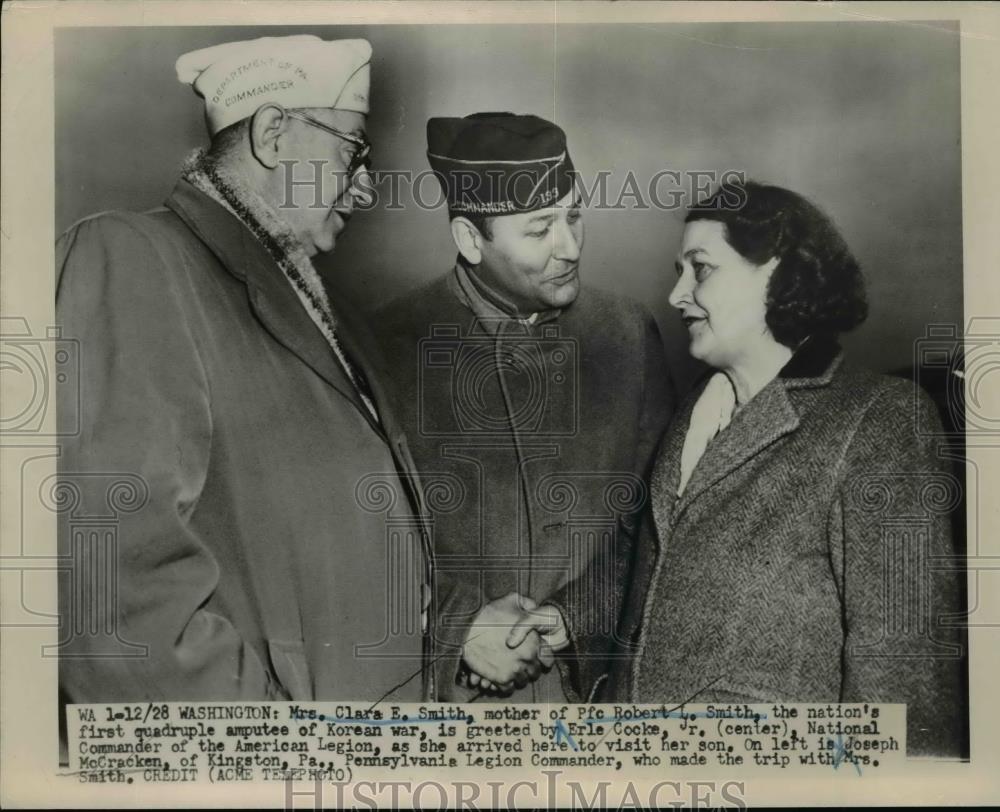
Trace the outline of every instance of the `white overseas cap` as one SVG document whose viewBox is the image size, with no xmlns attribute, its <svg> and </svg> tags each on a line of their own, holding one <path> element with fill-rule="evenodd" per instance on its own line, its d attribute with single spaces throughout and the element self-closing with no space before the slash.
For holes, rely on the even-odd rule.
<svg viewBox="0 0 1000 812">
<path fill-rule="evenodd" d="M 287 108 L 328 107 L 367 114 L 369 110 L 370 61 L 372 50 L 370 43 L 363 39 L 325 41 L 313 35 L 297 35 L 284 37 L 265 37 L 247 41 L 225 43 L 184 54 L 175 62 L 179 81 L 191 85 L 196 93 L 204 99 L 210 135 L 251 115 L 263 104 L 274 101 Z"/>
</svg>

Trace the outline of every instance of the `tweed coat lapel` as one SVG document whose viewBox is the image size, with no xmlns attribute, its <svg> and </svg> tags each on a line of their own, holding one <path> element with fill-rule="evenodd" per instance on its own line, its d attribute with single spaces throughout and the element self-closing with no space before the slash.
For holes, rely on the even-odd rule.
<svg viewBox="0 0 1000 812">
<path fill-rule="evenodd" d="M 681 409 L 674 418 L 674 425 L 664 436 L 663 445 L 657 457 L 651 474 L 650 489 L 652 506 L 657 532 L 656 537 L 658 544 L 663 544 L 658 532 L 670 526 L 678 503 L 677 490 L 680 479 L 680 457 L 693 410 L 698 394 L 687 398 Z M 699 394 L 703 390 L 707 377 L 702 385 L 694 390 Z"/>
<path fill-rule="evenodd" d="M 775 378 L 758 393 L 747 405 L 735 414 L 729 426 L 712 440 L 694 470 L 676 508 L 678 516 L 700 495 L 782 437 L 796 430 L 799 424 L 799 415 L 789 399 L 783 379 Z M 680 455 L 678 450 L 678 468 Z"/>
<path fill-rule="evenodd" d="M 676 496 L 679 479 L 680 457 L 694 405 L 710 376 L 696 389 L 675 419 L 676 429 L 669 431 L 652 476 L 653 508 L 658 530 L 662 532 L 671 527 L 699 496 L 768 447 L 798 428 L 804 402 L 797 407 L 790 392 L 828 386 L 843 357 L 835 339 L 818 337 L 807 341 L 799 348 L 774 380 L 734 416 L 729 426 L 710 442 L 681 497 Z"/>
<path fill-rule="evenodd" d="M 250 303 L 259 320 L 275 338 L 354 404 L 380 436 L 384 433 L 361 400 L 356 390 L 330 349 L 326 339 L 307 314 L 294 290 L 266 250 L 243 224 L 220 205 L 182 178 L 166 202 L 212 251 L 229 272 L 247 285 Z"/>
</svg>

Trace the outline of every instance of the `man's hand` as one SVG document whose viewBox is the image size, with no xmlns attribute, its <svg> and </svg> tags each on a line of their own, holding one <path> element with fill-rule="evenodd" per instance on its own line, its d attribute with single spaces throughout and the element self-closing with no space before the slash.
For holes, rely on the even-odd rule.
<svg viewBox="0 0 1000 812">
<path fill-rule="evenodd" d="M 538 606 L 533 600 L 515 593 L 511 593 L 486 605 L 477 616 L 469 630 L 463 648 L 463 659 L 470 672 L 468 684 L 486 690 L 507 693 L 515 687 L 522 687 L 552 665 L 554 658 L 550 648 L 530 626 L 519 633 L 517 645 L 509 645 L 508 640 L 513 629 Z"/>
</svg>

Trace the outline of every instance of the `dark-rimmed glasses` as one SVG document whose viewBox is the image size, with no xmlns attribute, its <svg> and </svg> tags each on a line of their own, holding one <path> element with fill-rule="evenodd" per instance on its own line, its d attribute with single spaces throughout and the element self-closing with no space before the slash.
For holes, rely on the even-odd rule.
<svg viewBox="0 0 1000 812">
<path fill-rule="evenodd" d="M 363 167 L 367 169 L 371 164 L 372 144 L 364 135 L 360 136 L 338 130 L 298 110 L 284 110 L 289 117 L 297 119 L 336 136 L 353 144 L 357 147 L 352 156 L 346 170 L 347 177 L 352 178 L 357 171 Z"/>
</svg>

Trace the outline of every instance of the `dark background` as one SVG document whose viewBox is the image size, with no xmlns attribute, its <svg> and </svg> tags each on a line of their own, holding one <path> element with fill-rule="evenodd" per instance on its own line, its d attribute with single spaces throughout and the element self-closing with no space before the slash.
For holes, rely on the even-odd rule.
<svg viewBox="0 0 1000 812">
<path fill-rule="evenodd" d="M 812 198 L 835 218 L 867 272 L 872 315 L 845 343 L 849 350 L 882 372 L 912 365 L 914 344 L 929 323 L 962 323 L 962 263 L 959 38 L 953 23 L 900 24 L 833 22 L 666 25 L 407 26 L 63 29 L 56 33 L 56 232 L 83 216 L 109 208 L 148 209 L 165 199 L 189 150 L 206 142 L 201 101 L 175 78 L 174 60 L 186 51 L 225 41 L 311 32 L 324 38 L 365 37 L 373 44 L 371 134 L 377 168 L 424 170 L 426 118 L 494 109 L 536 113 L 565 128 L 574 162 L 585 178 L 608 169 L 615 194 L 630 169 L 644 186 L 658 170 L 741 170 L 751 177 L 788 186 Z M 588 210 L 582 273 L 591 284 L 628 294 L 646 303 L 661 324 L 671 366 L 682 390 L 696 371 L 686 354 L 686 335 L 667 302 L 684 211 L 642 210 Z M 445 213 L 408 206 L 402 211 L 375 210 L 355 217 L 333 255 L 316 263 L 341 296 L 369 309 L 449 267 L 455 257 Z"/>
</svg>

